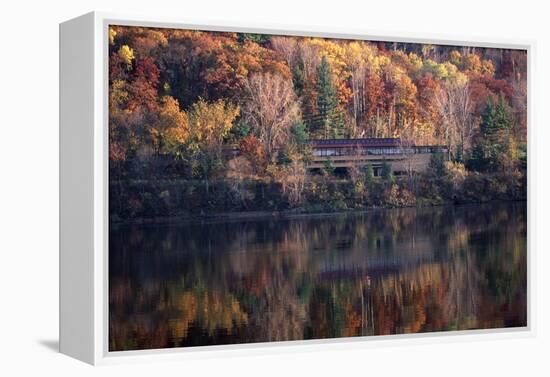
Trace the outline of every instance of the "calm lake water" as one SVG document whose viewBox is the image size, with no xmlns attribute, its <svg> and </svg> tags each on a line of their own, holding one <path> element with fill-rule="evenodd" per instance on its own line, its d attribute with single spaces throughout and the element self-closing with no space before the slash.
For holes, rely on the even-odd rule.
<svg viewBox="0 0 550 377">
<path fill-rule="evenodd" d="M 305 217 L 285 220 L 276 219 L 157 226 L 145 225 L 112 227 L 110 231 L 109 272 L 109 347 L 111 351 L 170 347 L 327 338 L 527 326 L 526 202 L 472 206 L 385 210 L 356 214 Z"/>
</svg>

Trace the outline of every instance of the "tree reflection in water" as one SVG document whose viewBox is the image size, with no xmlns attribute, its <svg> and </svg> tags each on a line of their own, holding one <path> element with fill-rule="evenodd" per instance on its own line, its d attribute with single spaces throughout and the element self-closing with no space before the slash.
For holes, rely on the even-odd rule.
<svg viewBox="0 0 550 377">
<path fill-rule="evenodd" d="M 110 232 L 109 347 L 111 351 L 200 345 L 291 340 L 526 326 L 526 204 L 522 202 L 476 206 L 386 210 L 357 214 L 306 217 L 286 220 L 277 219 L 160 226 L 131 226 L 112 228 Z"/>
</svg>

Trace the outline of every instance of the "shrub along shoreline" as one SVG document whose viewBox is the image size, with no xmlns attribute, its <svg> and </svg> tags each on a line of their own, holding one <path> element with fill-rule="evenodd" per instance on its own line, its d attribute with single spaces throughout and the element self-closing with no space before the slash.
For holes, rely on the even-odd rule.
<svg viewBox="0 0 550 377">
<path fill-rule="evenodd" d="M 214 181 L 170 179 L 130 180 L 111 180 L 110 189 L 110 224 L 167 223 L 224 219 L 242 219 L 266 217 L 279 217 L 283 218 L 300 215 L 363 211 L 382 208 L 425 207 L 454 204 L 484 203 L 494 201 L 521 201 L 527 199 L 525 174 L 518 171 L 489 173 L 469 172 L 455 168 L 454 164 L 448 162 L 446 168 L 439 172 L 431 170 L 425 173 L 406 177 L 387 176 L 378 178 L 366 177 L 339 179 L 328 175 L 309 176 L 297 189 L 298 193 L 293 195 L 293 188 L 273 180 L 218 180 Z"/>
</svg>

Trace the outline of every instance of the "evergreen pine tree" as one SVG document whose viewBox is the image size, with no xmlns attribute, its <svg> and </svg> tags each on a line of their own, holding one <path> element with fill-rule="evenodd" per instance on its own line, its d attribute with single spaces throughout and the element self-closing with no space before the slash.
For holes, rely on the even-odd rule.
<svg viewBox="0 0 550 377">
<path fill-rule="evenodd" d="M 383 161 L 382 165 L 382 169 L 381 174 L 384 179 L 391 184 L 395 183 L 395 178 L 392 171 L 391 166 L 391 164 L 386 161 Z"/>
<path fill-rule="evenodd" d="M 510 131 L 512 127 L 512 123 L 509 112 L 509 107 L 502 93 L 499 98 L 499 101 L 496 107 L 495 112 L 495 118 L 494 120 L 496 129 L 499 130 Z"/>
<path fill-rule="evenodd" d="M 370 191 L 371 188 L 372 190 L 372 186 L 374 182 L 374 170 L 372 166 L 370 164 L 365 167 L 365 182 Z"/>
<path fill-rule="evenodd" d="M 324 165 L 324 170 L 325 174 L 329 175 L 333 175 L 335 172 L 335 168 L 332 159 L 329 157 L 325 160 Z"/>
<path fill-rule="evenodd" d="M 512 127 L 512 122 L 510 117 L 507 102 L 502 94 L 496 104 L 491 98 L 487 103 L 486 107 L 482 115 L 482 121 L 480 125 L 480 134 L 475 145 L 473 146 L 470 160 L 468 164 L 470 168 L 480 171 L 492 171 L 496 170 L 499 163 L 499 159 L 506 153 L 509 148 L 510 138 L 510 131 Z"/>
<path fill-rule="evenodd" d="M 318 118 L 316 124 L 316 131 L 321 134 L 325 139 L 330 138 L 341 138 L 345 135 L 343 134 L 344 124 L 342 114 L 338 106 L 339 106 L 336 89 L 333 84 L 332 75 L 328 61 L 324 55 L 318 69 L 318 96 L 317 100 Z"/>
<path fill-rule="evenodd" d="M 511 122 L 506 101 L 502 94 L 496 104 L 490 98 L 482 115 L 482 121 L 480 128 L 483 136 L 497 143 L 501 142 L 503 137 L 502 133 L 511 130 Z"/>
<path fill-rule="evenodd" d="M 494 103 L 492 98 L 490 97 L 482 114 L 482 121 L 480 125 L 481 137 L 485 137 L 494 133 L 495 129 L 496 107 Z"/>
<path fill-rule="evenodd" d="M 295 92 L 298 97 L 302 97 L 304 94 L 304 84 L 305 80 L 303 66 L 303 61 L 299 60 L 292 70 L 292 79 L 294 87 Z"/>
<path fill-rule="evenodd" d="M 302 148 L 307 142 L 309 138 L 306 125 L 305 125 L 301 120 L 294 123 L 291 130 L 292 140 L 296 143 L 298 147 Z"/>
</svg>

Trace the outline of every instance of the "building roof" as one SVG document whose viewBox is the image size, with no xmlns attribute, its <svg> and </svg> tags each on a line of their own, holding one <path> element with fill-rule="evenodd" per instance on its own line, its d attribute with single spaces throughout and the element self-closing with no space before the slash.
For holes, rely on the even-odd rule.
<svg viewBox="0 0 550 377">
<path fill-rule="evenodd" d="M 400 147 L 400 138 L 358 138 L 356 139 L 318 139 L 310 140 L 309 143 L 312 147 L 317 148 L 342 147 L 356 147 L 360 146 L 365 147 Z"/>
</svg>

